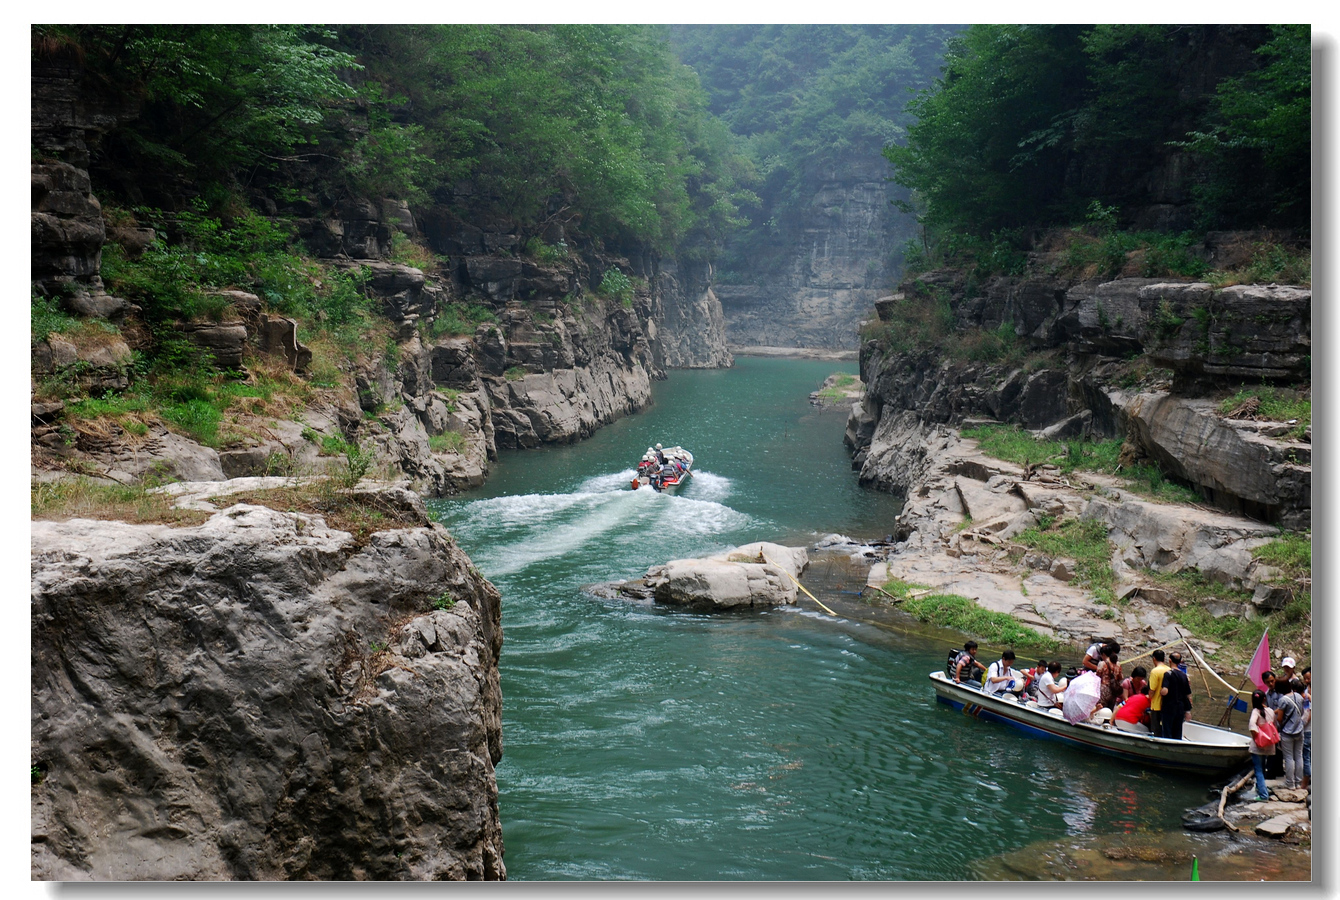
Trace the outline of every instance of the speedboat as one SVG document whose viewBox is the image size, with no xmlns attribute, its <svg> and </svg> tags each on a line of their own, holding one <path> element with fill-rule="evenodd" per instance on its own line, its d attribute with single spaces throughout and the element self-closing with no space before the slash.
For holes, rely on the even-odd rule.
<svg viewBox="0 0 1340 900">
<path fill-rule="evenodd" d="M 1242 766 L 1250 761 L 1250 737 L 1193 720 L 1185 723 L 1181 740 L 1153 736 L 1140 725 L 1135 732 L 1108 723 L 1096 724 L 1087 720 L 1073 725 L 1063 717 L 1060 709 L 1044 710 L 1009 693 L 999 694 L 987 693 L 974 683 L 957 683 L 942 670 L 935 670 L 930 675 L 938 701 L 979 719 L 1004 723 L 1034 736 L 1057 741 L 1149 766 L 1187 771 L 1214 772 Z"/>
<path fill-rule="evenodd" d="M 659 462 L 655 450 L 649 449 L 638 463 L 636 469 L 636 474 L 631 483 L 631 487 L 635 490 L 648 485 L 658 492 L 673 492 L 687 482 L 692 476 L 693 455 L 678 445 L 660 451 L 665 460 L 664 466 Z"/>
</svg>

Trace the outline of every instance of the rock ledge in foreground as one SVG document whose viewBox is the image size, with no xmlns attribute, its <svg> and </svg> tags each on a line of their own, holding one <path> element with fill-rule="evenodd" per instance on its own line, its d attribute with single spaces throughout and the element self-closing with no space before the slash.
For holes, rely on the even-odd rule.
<svg viewBox="0 0 1340 900">
<path fill-rule="evenodd" d="M 373 532 L 363 544 L 316 516 L 239 503 L 220 510 L 200 526 L 183 528 L 81 519 L 31 523 L 31 754 L 37 777 L 31 790 L 32 878 L 61 880 L 504 879 L 495 767 L 502 753 L 497 661 L 501 643 L 500 597 L 438 524 Z"/>
</svg>

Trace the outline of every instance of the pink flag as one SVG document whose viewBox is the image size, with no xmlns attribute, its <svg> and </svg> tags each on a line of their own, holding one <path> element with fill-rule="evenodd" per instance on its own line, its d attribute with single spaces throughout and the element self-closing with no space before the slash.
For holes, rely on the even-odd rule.
<svg viewBox="0 0 1340 900">
<path fill-rule="evenodd" d="M 1262 673 L 1270 669 L 1270 656 L 1267 630 L 1263 635 L 1253 656 L 1247 671 L 1247 675 L 1254 684 L 1262 691 L 1268 690 L 1262 679 Z"/>
</svg>

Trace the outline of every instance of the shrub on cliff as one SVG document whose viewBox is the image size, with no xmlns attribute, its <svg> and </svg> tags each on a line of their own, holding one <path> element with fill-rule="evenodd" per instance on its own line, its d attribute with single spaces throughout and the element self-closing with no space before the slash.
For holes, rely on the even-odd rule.
<svg viewBox="0 0 1340 900">
<path fill-rule="evenodd" d="M 942 77 L 908 105 L 918 120 L 908 127 L 906 143 L 883 151 L 894 167 L 894 180 L 916 192 L 925 207 L 924 221 L 933 229 L 984 235 L 1002 228 L 1064 224 L 1080 221 L 1092 200 L 1125 211 L 1156 202 L 1147 173 L 1164 171 L 1173 153 L 1189 150 L 1199 171 L 1186 185 L 1197 190 L 1199 223 L 1205 227 L 1308 226 L 1310 209 L 1310 51 L 1308 26 L 977 25 L 950 42 Z M 1196 79 L 1219 80 L 1217 94 L 1207 96 Z"/>
</svg>

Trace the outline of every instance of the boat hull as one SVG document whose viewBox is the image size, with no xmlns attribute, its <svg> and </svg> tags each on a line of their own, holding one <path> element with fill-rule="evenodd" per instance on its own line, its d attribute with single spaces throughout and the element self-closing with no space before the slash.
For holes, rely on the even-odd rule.
<svg viewBox="0 0 1340 900">
<path fill-rule="evenodd" d="M 662 493 L 673 493 L 688 482 L 692 475 L 692 471 L 684 471 L 679 478 L 673 481 L 663 482 L 661 490 Z M 634 490 L 649 486 L 649 479 L 644 476 L 638 476 L 633 479 L 632 486 Z"/>
<path fill-rule="evenodd" d="M 956 684 L 941 671 L 930 674 L 938 701 L 978 718 L 1004 723 L 1033 736 L 1056 741 L 1148 766 L 1192 772 L 1217 772 L 1242 766 L 1250 761 L 1250 741 L 1246 736 L 1197 722 L 1185 723 L 1183 740 L 1167 739 L 1084 723 L 1073 725 L 1060 718 L 1011 700 L 993 696 L 975 688 Z"/>
</svg>

